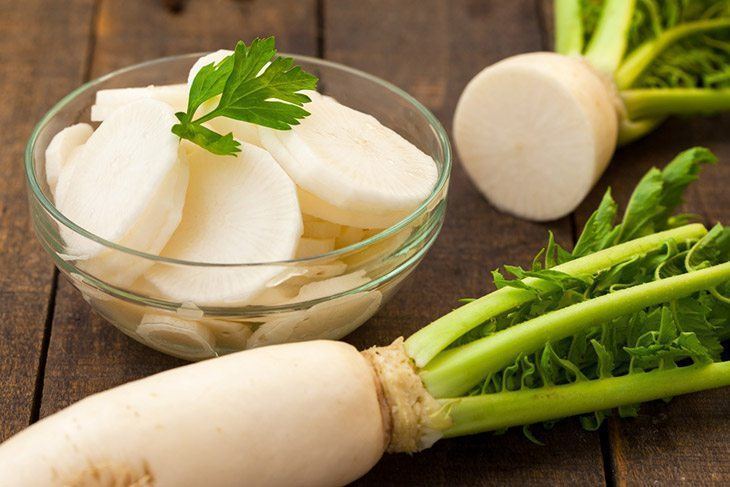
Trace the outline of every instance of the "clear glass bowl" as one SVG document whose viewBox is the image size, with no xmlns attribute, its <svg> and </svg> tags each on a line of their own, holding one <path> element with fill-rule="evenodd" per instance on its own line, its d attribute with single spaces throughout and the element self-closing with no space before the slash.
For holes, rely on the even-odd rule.
<svg viewBox="0 0 730 487">
<path fill-rule="evenodd" d="M 43 247 L 86 300 L 99 314 L 127 335 L 159 351 L 190 360 L 197 360 L 262 345 L 320 338 L 339 339 L 367 321 L 386 301 L 419 263 L 438 235 L 443 222 L 451 163 L 451 151 L 446 133 L 435 117 L 422 105 L 400 89 L 380 79 L 348 67 L 315 58 L 293 56 L 298 64 L 319 77 L 321 91 L 354 108 L 371 114 L 433 157 L 438 167 L 438 181 L 432 192 L 418 209 L 398 223 L 355 244 L 315 257 L 277 262 L 226 264 L 181 261 L 144 253 L 109 242 L 75 225 L 55 208 L 45 177 L 45 151 L 52 137 L 67 125 L 89 120 L 89 110 L 99 89 L 180 83 L 185 81 L 189 69 L 200 53 L 159 59 L 125 68 L 85 84 L 64 98 L 45 115 L 35 128 L 26 148 L 25 161 L 31 215 L 35 231 Z M 205 306 L 190 302 L 175 302 L 163 296 L 141 278 L 131 281 L 128 277 L 152 266 L 177 266 L 192 272 L 212 273 L 224 279 L 231 273 L 268 273 L 275 276 L 261 295 L 245 303 L 229 303 Z M 66 255 L 62 229 L 103 247 L 103 252 L 93 259 L 83 260 Z"/>
</svg>

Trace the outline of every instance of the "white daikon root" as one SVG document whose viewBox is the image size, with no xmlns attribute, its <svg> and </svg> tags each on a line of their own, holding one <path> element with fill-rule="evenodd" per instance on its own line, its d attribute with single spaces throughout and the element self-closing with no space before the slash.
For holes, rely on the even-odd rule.
<svg viewBox="0 0 730 487">
<path fill-rule="evenodd" d="M 434 160 L 373 117 L 340 104 L 331 98 L 308 90 L 312 102 L 305 105 L 311 114 L 290 130 L 282 131 L 259 127 L 260 142 L 283 167 L 301 189 L 300 200 L 303 212 L 334 223 L 363 228 L 382 228 L 392 225 L 416 209 L 427 197 L 433 188 L 437 178 L 437 169 Z"/>
<path fill-rule="evenodd" d="M 114 111 L 123 106 L 142 99 L 153 99 L 164 102 L 172 108 L 174 112 L 185 111 L 187 105 L 188 93 L 188 86 L 185 84 L 176 84 L 172 85 L 167 85 L 113 89 L 99 90 L 96 94 L 96 99 L 95 103 L 91 108 L 90 120 L 96 122 L 100 122 L 106 120 Z"/>
<path fill-rule="evenodd" d="M 191 176 L 181 224 L 161 253 L 165 257 L 194 262 L 228 264 L 243 264 L 287 260 L 294 257 L 302 230 L 302 223 L 294 184 L 268 153 L 260 148 L 244 143 L 238 156 L 220 157 L 190 144 L 188 154 Z M 283 271 L 283 267 L 272 265 L 241 267 L 179 266 L 157 263 L 146 275 L 147 280 L 165 297 L 182 302 L 188 301 L 199 304 L 245 303 L 263 290 L 268 281 Z"/>
<path fill-rule="evenodd" d="M 317 341 L 264 348 L 233 354 L 164 372 L 90 397 L 35 424 L 0 446 L 0 485 L 94 485 L 102 478 L 110 485 L 195 486 L 199 485 L 316 486 L 337 486 L 346 484 L 366 473 L 380 458 L 391 440 L 391 426 L 390 413 L 377 376 L 368 359 L 351 346 L 340 342 Z"/>
<path fill-rule="evenodd" d="M 515 56 L 486 68 L 470 81 L 460 98 L 454 118 L 454 137 L 461 161 L 476 186 L 497 208 L 523 218 L 540 221 L 557 219 L 571 212 L 583 200 L 606 167 L 616 146 L 620 102 L 611 81 L 606 79 L 581 59 L 543 52 Z"/>
<path fill-rule="evenodd" d="M 55 194 L 57 181 L 62 169 L 66 164 L 74 150 L 81 146 L 86 142 L 93 132 L 92 128 L 89 124 L 83 123 L 79 123 L 65 128 L 56 134 L 51 141 L 48 146 L 45 153 L 45 159 L 46 179 L 52 194 Z"/>
<path fill-rule="evenodd" d="M 72 222 L 90 232 L 114 243 L 143 252 L 157 254 L 167 242 L 180 221 L 188 176 L 187 162 L 179 150 L 179 139 L 169 130 L 176 120 L 170 106 L 158 101 L 147 99 L 125 105 L 108 118 L 71 157 L 67 165 L 62 168 L 57 187 L 56 206 Z M 66 253 L 80 259 L 78 266 L 112 284 L 128 286 L 151 265 L 151 261 L 109 249 L 61 225 L 60 232 L 67 246 Z"/>
<path fill-rule="evenodd" d="M 256 125 L 248 122 L 236 120 L 224 117 L 218 117 L 206 123 L 208 127 L 217 132 L 223 134 L 232 133 L 235 139 L 255 145 L 261 146 Z M 192 67 L 188 76 L 188 87 L 191 85 L 193 80 L 200 69 L 209 64 L 213 63 L 218 64 L 225 58 L 233 54 L 233 51 L 227 50 L 218 50 L 202 57 L 197 60 Z M 216 107 L 220 98 L 219 96 L 202 104 L 196 115 L 198 117 L 204 115 Z"/>
</svg>

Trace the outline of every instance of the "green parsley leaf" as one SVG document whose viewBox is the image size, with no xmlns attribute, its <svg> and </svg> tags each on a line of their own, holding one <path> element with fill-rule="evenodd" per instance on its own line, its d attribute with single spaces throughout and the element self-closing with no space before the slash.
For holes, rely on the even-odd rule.
<svg viewBox="0 0 730 487">
<path fill-rule="evenodd" d="M 181 138 L 188 140 L 217 155 L 234 155 L 240 151 L 240 143 L 234 139 L 232 133 L 220 134 L 204 126 L 204 123 L 218 117 L 223 117 L 255 124 L 279 130 L 288 130 L 310 114 L 302 106 L 312 100 L 300 91 L 316 89 L 317 78 L 294 65 L 292 58 L 278 57 L 273 36 L 265 39 L 256 39 L 248 46 L 240 40 L 237 44 L 234 53 L 216 64 L 212 63 L 201 68 L 191 83 L 187 111 L 175 114 L 181 122 L 173 126 L 172 131 Z M 220 95 L 217 106 L 207 113 L 195 119 L 196 112 L 206 102 Z"/>
</svg>

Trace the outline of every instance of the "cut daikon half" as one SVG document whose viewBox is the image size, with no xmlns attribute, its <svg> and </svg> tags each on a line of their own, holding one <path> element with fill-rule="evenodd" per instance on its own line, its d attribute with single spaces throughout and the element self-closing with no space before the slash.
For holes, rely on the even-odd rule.
<svg viewBox="0 0 730 487">
<path fill-rule="evenodd" d="M 215 337 L 209 329 L 200 323 L 162 314 L 147 314 L 142 319 L 136 330 L 137 335 L 148 345 L 162 352 L 181 358 L 189 360 L 200 360 L 217 356 L 215 349 Z"/>
<path fill-rule="evenodd" d="M 204 124 L 209 128 L 218 133 L 225 134 L 232 133 L 234 138 L 241 141 L 260 146 L 260 142 L 256 125 L 246 122 L 223 117 L 217 117 Z M 233 54 L 233 51 L 227 50 L 219 50 L 208 54 L 198 59 L 192 66 L 188 76 L 188 89 L 190 86 L 195 76 L 202 67 L 212 63 L 218 64 L 225 58 Z M 196 114 L 197 118 L 209 112 L 216 107 L 219 101 L 220 97 L 218 96 L 203 103 Z"/>
<path fill-rule="evenodd" d="M 188 152 L 191 176 L 181 224 L 161 253 L 164 257 L 201 263 L 226 264 L 246 264 L 288 260 L 294 257 L 302 230 L 302 221 L 294 184 L 267 151 L 243 142 L 240 154 L 233 156 L 218 156 L 196 146 L 191 146 Z M 160 263 L 151 268 L 145 277 L 164 297 L 181 302 L 190 302 L 202 305 L 231 303 L 244 304 L 261 291 L 269 280 L 286 269 L 280 265 L 234 266 L 226 267 L 177 265 Z"/>
<path fill-rule="evenodd" d="M 501 210 L 526 219 L 542 221 L 551 220 L 567 215 L 583 200 L 606 167 L 616 145 L 620 104 L 611 83 L 582 60 L 553 53 L 530 53 L 509 58 L 485 69 L 469 82 L 458 103 L 454 118 L 454 136 L 461 162 L 474 183 L 492 204 Z"/>
<path fill-rule="evenodd" d="M 125 247 L 149 254 L 159 254 L 180 221 L 188 177 L 187 162 L 179 150 L 179 139 L 169 130 L 176 121 L 171 108 L 163 102 L 146 99 L 122 107 L 100 125 L 62 170 L 57 189 L 56 205 L 61 213 L 76 225 L 97 236 Z M 129 285 L 152 264 L 151 260 L 106 247 L 61 224 L 60 232 L 66 244 L 66 253 L 81 261 L 78 266 L 112 284 Z"/>
<path fill-rule="evenodd" d="M 92 128 L 89 124 L 83 123 L 79 123 L 65 128 L 59 132 L 53 137 L 46 150 L 45 155 L 45 159 L 46 179 L 52 194 L 55 194 L 56 185 L 62 168 L 65 166 L 72 152 L 86 142 L 93 132 Z"/>
<path fill-rule="evenodd" d="M 301 204 L 304 212 L 335 223 L 364 228 L 390 226 L 416 209 L 430 194 L 437 179 L 437 168 L 434 160 L 408 141 L 370 115 L 349 108 L 329 97 L 307 90 L 312 102 L 303 106 L 311 114 L 288 131 L 279 131 L 259 126 L 260 143 L 270 152 L 302 190 Z"/>
<path fill-rule="evenodd" d="M 142 99 L 154 99 L 166 103 L 176 112 L 181 111 L 185 111 L 187 105 L 188 93 L 188 88 L 187 84 L 176 84 L 172 85 L 167 85 L 124 88 L 99 90 L 96 94 L 95 104 L 91 108 L 91 112 L 90 117 L 93 122 L 100 122 L 106 120 L 114 111 L 123 106 Z"/>
</svg>

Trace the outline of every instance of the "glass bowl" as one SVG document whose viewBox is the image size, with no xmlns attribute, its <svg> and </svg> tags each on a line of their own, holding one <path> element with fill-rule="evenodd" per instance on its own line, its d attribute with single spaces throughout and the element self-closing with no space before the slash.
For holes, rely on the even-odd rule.
<svg viewBox="0 0 730 487">
<path fill-rule="evenodd" d="M 99 89 L 180 83 L 185 81 L 190 67 L 202 54 L 190 54 L 159 59 L 122 69 L 85 84 L 64 98 L 45 115 L 35 128 L 26 148 L 25 161 L 31 215 L 34 229 L 43 247 L 95 311 L 127 335 L 159 351 L 189 360 L 198 360 L 257 346 L 321 338 L 339 339 L 367 321 L 386 301 L 419 263 L 437 237 L 443 222 L 451 163 L 451 151 L 446 133 L 435 117 L 422 105 L 400 89 L 378 78 L 342 65 L 309 57 L 293 56 L 297 63 L 320 78 L 319 89 L 351 107 L 371 114 L 431 156 L 438 166 L 438 180 L 430 195 L 414 212 L 387 229 L 367 231 L 365 240 L 313 257 L 276 262 L 221 264 L 181 261 L 144 253 L 109 242 L 75 225 L 55 208 L 45 175 L 45 151 L 52 137 L 63 128 L 75 123 L 89 121 L 89 110 Z M 153 266 L 174 266 L 193 273 L 207 273 L 223 279 L 232 273 L 265 273 L 273 276 L 262 293 L 246 302 L 205 305 L 193 302 L 176 302 L 163 295 L 138 275 Z M 66 254 L 63 234 L 69 232 L 104 250 L 96 257 L 86 260 Z"/>
</svg>

